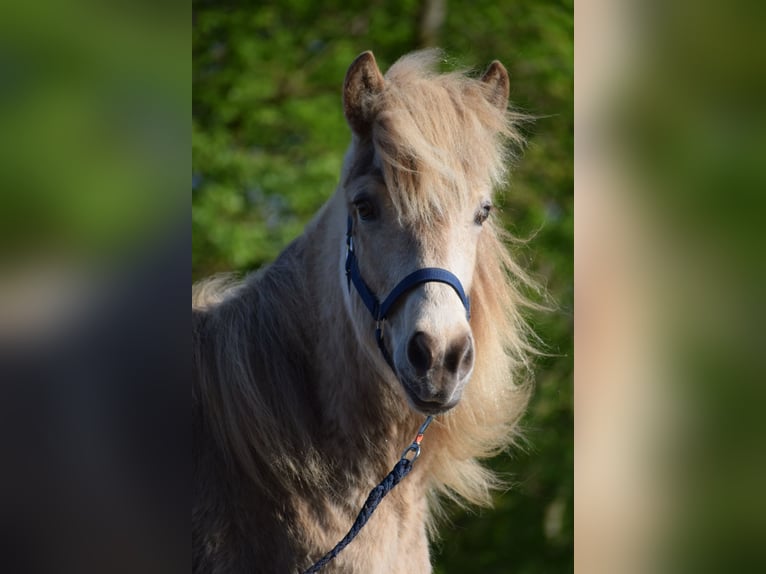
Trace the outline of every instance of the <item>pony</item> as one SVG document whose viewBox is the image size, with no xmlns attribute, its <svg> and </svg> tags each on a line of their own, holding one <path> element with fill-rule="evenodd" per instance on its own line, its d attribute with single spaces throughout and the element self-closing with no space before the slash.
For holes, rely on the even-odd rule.
<svg viewBox="0 0 766 574">
<path fill-rule="evenodd" d="M 518 422 L 529 398 L 534 338 L 522 312 L 532 304 L 522 293 L 533 282 L 509 255 L 503 230 L 492 210 L 493 191 L 505 181 L 513 149 L 523 142 L 517 125 L 523 116 L 508 110 L 509 74 L 497 60 L 478 79 L 463 71 L 437 73 L 438 51 L 423 51 L 401 57 L 383 76 L 371 51 L 363 53 L 350 65 L 343 86 L 343 111 L 352 135 L 336 192 L 274 262 L 239 281 L 218 277 L 193 286 L 193 450 L 192 555 L 194 573 L 293 573 L 302 571 L 327 552 L 347 531 L 371 489 L 389 472 L 427 415 L 437 416 L 422 441 L 422 454 L 408 477 L 385 499 L 360 535 L 326 568 L 327 572 L 386 574 L 431 572 L 429 538 L 435 536 L 434 518 L 441 515 L 439 502 L 449 498 L 463 504 L 488 505 L 498 480 L 478 462 L 516 444 Z M 423 268 L 446 269 L 470 298 L 470 319 L 455 284 L 429 280 L 407 288 L 377 325 L 346 271 L 350 249 L 368 290 L 382 298 L 408 274 Z"/>
</svg>

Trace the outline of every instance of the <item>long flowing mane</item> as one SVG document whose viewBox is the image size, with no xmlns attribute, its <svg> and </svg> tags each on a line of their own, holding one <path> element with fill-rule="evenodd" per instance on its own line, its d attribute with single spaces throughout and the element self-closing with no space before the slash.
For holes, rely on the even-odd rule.
<svg viewBox="0 0 766 574">
<path fill-rule="evenodd" d="M 413 412 L 402 412 L 401 399 L 371 371 L 364 351 L 354 344 L 351 329 L 337 314 L 341 285 L 336 267 L 342 238 L 333 221 L 329 203 L 273 264 L 241 280 L 212 279 L 193 286 L 194 410 L 194 450 L 208 462 L 195 462 L 198 468 L 217 463 L 276 500 L 299 493 L 308 506 L 290 511 L 322 517 L 323 529 L 345 520 L 330 509 L 350 483 L 374 484 L 385 472 L 419 419 Z M 464 72 L 436 73 L 439 52 L 429 51 L 404 56 L 387 71 L 385 89 L 367 102 L 375 117 L 370 138 L 377 166 L 352 145 L 340 181 L 358 169 L 379 169 L 401 222 L 417 223 L 425 234 L 434 219 L 447 221 L 462 203 L 475 200 L 475 190 L 495 188 L 504 184 L 511 152 L 523 142 L 516 126 L 523 116 L 493 106 L 486 84 Z M 513 445 L 530 390 L 530 357 L 535 354 L 535 339 L 524 319 L 524 310 L 536 307 L 522 292 L 538 288 L 508 254 L 508 237 L 492 215 L 481 233 L 471 292 L 472 314 L 470 324 L 477 349 L 473 375 L 458 406 L 438 418 L 424 441 L 424 455 L 418 465 L 429 493 L 475 504 L 490 504 L 492 490 L 499 482 L 479 461 Z"/>
</svg>

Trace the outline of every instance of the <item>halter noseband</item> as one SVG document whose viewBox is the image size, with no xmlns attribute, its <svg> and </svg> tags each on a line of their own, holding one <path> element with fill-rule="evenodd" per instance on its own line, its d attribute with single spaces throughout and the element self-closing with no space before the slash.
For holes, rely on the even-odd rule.
<svg viewBox="0 0 766 574">
<path fill-rule="evenodd" d="M 350 215 L 347 221 L 347 232 L 346 237 L 347 253 L 345 268 L 349 292 L 352 282 L 355 287 L 362 301 L 373 317 L 376 322 L 375 336 L 379 348 L 384 358 L 391 368 L 395 371 L 393 362 L 383 342 L 382 325 L 393 305 L 406 293 L 417 285 L 428 282 L 438 282 L 446 284 L 452 287 L 459 297 L 466 311 L 466 316 L 470 321 L 470 299 L 466 294 L 459 279 L 448 270 L 440 268 L 425 268 L 419 269 L 404 277 L 381 303 L 366 284 L 361 275 L 354 249 L 352 232 L 353 228 L 353 221 Z"/>
</svg>

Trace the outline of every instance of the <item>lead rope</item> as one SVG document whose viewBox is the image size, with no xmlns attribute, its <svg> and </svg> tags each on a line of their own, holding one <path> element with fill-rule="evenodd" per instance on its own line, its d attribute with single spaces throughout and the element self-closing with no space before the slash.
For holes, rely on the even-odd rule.
<svg viewBox="0 0 766 574">
<path fill-rule="evenodd" d="M 420 444 L 426 430 L 434 418 L 429 415 L 420 427 L 414 440 L 403 452 L 400 459 L 389 474 L 372 490 L 349 531 L 337 545 L 311 567 L 303 572 L 303 574 L 313 574 L 317 572 L 338 555 L 357 535 L 367 522 L 381 501 L 412 469 L 414 463 L 420 455 Z M 412 452 L 412 458 L 407 457 Z"/>
</svg>

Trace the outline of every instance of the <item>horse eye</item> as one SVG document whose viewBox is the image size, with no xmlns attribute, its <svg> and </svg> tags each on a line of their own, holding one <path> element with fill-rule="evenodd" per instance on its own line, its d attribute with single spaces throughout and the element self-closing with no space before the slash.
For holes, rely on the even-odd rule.
<svg viewBox="0 0 766 574">
<path fill-rule="evenodd" d="M 372 201 L 369 198 L 363 197 L 354 201 L 353 203 L 359 218 L 363 221 L 370 221 L 376 218 L 376 210 Z"/>
<path fill-rule="evenodd" d="M 490 203 L 486 202 L 481 205 L 480 209 L 476 212 L 474 220 L 477 225 L 482 225 L 488 218 L 492 207 Z"/>
</svg>

